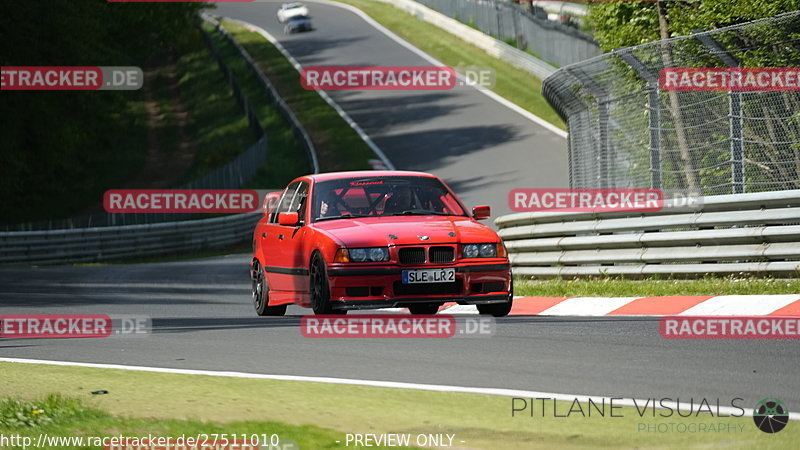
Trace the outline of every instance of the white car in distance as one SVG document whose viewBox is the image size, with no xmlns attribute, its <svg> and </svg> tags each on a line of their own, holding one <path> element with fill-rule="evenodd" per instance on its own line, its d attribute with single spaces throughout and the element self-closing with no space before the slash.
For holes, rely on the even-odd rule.
<svg viewBox="0 0 800 450">
<path fill-rule="evenodd" d="M 283 3 L 277 13 L 277 17 L 279 22 L 283 23 L 287 22 L 291 18 L 297 16 L 309 16 L 309 11 L 307 7 L 301 3 L 297 2 L 291 3 Z"/>
</svg>

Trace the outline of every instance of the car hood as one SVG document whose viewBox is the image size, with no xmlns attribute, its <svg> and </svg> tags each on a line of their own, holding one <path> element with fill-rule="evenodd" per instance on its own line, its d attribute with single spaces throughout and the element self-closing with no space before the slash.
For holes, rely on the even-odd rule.
<svg viewBox="0 0 800 450">
<path fill-rule="evenodd" d="M 398 245 L 461 243 L 498 242 L 499 238 L 492 229 L 469 218 L 456 216 L 394 216 L 392 217 L 374 217 L 350 219 L 340 219 L 315 223 L 314 228 L 329 235 L 341 245 L 352 248 L 377 246 Z M 422 239 L 425 235 L 429 239 Z"/>
</svg>

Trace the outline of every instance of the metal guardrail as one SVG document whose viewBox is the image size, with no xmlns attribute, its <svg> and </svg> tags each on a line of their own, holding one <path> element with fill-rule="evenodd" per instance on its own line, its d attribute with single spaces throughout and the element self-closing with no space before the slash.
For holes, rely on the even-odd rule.
<svg viewBox="0 0 800 450">
<path fill-rule="evenodd" d="M 55 264 L 105 261 L 222 247 L 247 241 L 261 213 L 261 211 L 207 219 L 191 220 L 197 218 L 186 214 L 106 214 L 89 216 L 77 220 L 44 222 L 44 230 L 0 231 L 0 264 Z M 248 119 L 250 126 L 261 138 L 253 146 L 227 165 L 179 187 L 183 189 L 237 188 L 248 180 L 266 160 L 267 150 L 266 137 L 248 98 L 243 93 L 230 68 L 222 59 L 210 36 L 203 34 Z M 221 26 L 220 33 L 236 47 L 265 86 L 267 96 L 275 102 L 282 114 L 292 126 L 299 139 L 305 143 L 314 172 L 319 171 L 313 145 L 294 115 L 244 50 Z M 64 229 L 52 229 L 54 225 L 62 225 Z"/>
<path fill-rule="evenodd" d="M 608 275 L 631 277 L 649 275 L 698 276 L 708 274 L 762 273 L 797 276 L 800 269 L 800 189 L 772 192 L 705 197 L 702 205 L 696 210 L 666 208 L 656 212 L 548 212 L 518 213 L 500 217 L 495 222 L 508 250 L 514 274 L 539 277 L 562 277 Z"/>
<path fill-rule="evenodd" d="M 53 264 L 109 261 L 124 258 L 164 254 L 172 252 L 198 250 L 222 247 L 246 241 L 262 212 L 255 212 L 193 221 L 185 221 L 140 225 L 62 230 L 19 232 L 0 232 L 0 264 Z"/>
</svg>

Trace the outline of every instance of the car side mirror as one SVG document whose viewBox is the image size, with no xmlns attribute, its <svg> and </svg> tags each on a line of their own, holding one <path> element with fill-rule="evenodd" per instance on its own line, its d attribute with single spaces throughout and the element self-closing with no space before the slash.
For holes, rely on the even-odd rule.
<svg viewBox="0 0 800 450">
<path fill-rule="evenodd" d="M 476 206 L 472 209 L 472 213 L 473 217 L 477 220 L 481 220 L 489 218 L 491 214 L 490 211 L 490 206 L 486 205 Z"/>
<path fill-rule="evenodd" d="M 278 221 L 279 225 L 286 226 L 296 226 L 299 221 L 299 216 L 297 212 L 281 212 L 278 216 Z"/>
</svg>

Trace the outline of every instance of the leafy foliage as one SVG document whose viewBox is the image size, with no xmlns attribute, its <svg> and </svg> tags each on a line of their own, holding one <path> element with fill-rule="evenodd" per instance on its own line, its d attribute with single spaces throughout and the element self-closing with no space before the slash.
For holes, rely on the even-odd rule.
<svg viewBox="0 0 800 450">
<path fill-rule="evenodd" d="M 687 35 L 696 30 L 710 30 L 771 16 L 800 9 L 800 0 L 772 0 L 765 2 L 754 2 L 750 0 L 688 0 L 666 2 L 667 16 L 672 36 Z M 590 10 L 588 21 L 594 36 L 604 50 L 609 51 L 613 49 L 632 46 L 660 39 L 657 6 L 657 2 L 591 2 L 589 6 Z"/>
<path fill-rule="evenodd" d="M 85 200 L 88 193 L 101 191 L 138 170 L 144 159 L 145 128 L 141 93 L 136 91 L 3 91 L 0 106 L 2 145 L 0 156 L 0 191 L 5 199 L 0 204 L 0 216 L 3 222 L 32 220 L 65 214 L 87 206 L 77 199 Z M 0 61 L 1 66 L 145 66 L 147 61 L 188 38 L 198 10 L 206 5 L 199 3 L 110 3 L 105 0 L 29 0 L 8 5 L 0 16 L 0 40 L 4 43 Z"/>
<path fill-rule="evenodd" d="M 56 394 L 51 394 L 45 398 L 33 401 L 27 401 L 11 398 L 0 399 L 0 427 L 7 428 L 32 428 L 51 424 L 60 419 L 79 415 L 84 409 L 79 401 Z"/>
</svg>

